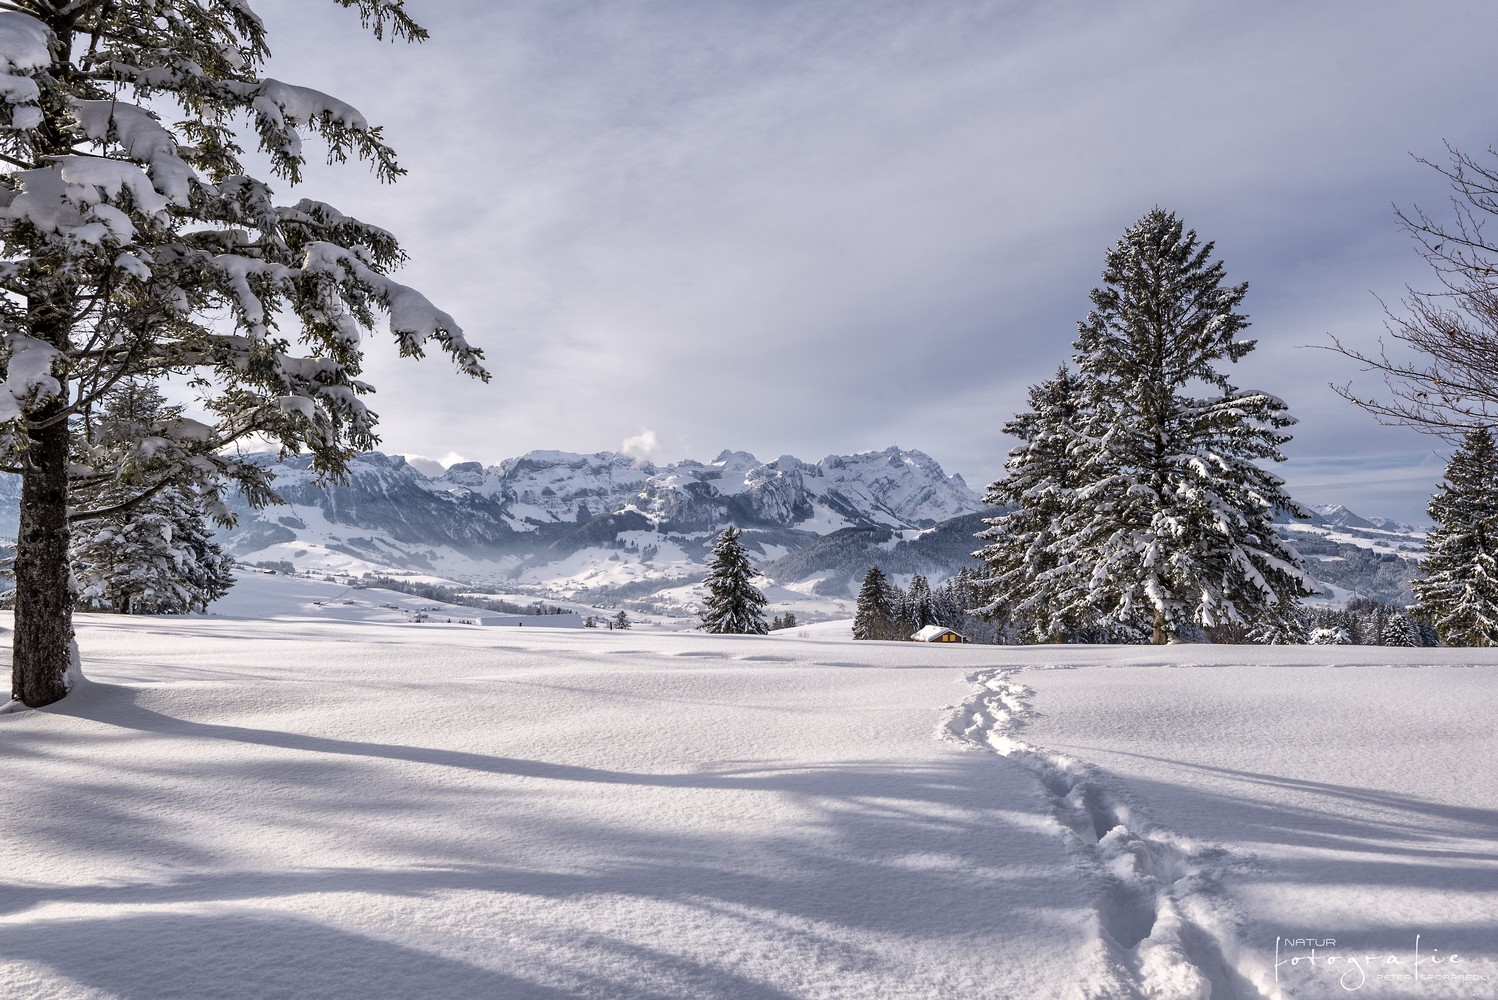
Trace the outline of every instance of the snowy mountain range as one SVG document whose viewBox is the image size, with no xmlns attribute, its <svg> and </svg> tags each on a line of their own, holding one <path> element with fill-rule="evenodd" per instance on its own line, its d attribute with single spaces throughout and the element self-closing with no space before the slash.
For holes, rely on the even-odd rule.
<svg viewBox="0 0 1498 1000">
<path fill-rule="evenodd" d="M 786 455 L 765 463 L 742 451 L 724 451 L 710 462 L 642 463 L 622 454 L 536 451 L 489 466 L 470 461 L 429 477 L 399 456 L 370 451 L 354 458 L 343 483 L 320 482 L 306 456 L 279 462 L 265 455 L 285 504 L 254 510 L 240 497 L 230 498 L 239 525 L 220 534 L 224 546 L 240 561 L 294 567 L 301 571 L 352 575 L 397 573 L 449 578 L 523 593 L 689 608 L 714 536 L 729 523 L 740 525 L 755 564 L 787 591 L 784 597 L 839 601 L 850 597 L 867 568 L 877 562 L 897 581 L 919 572 L 939 581 L 969 562 L 983 518 L 995 514 L 966 483 L 920 451 L 891 448 L 879 452 L 829 456 L 814 463 Z M 1339 599 L 1358 594 L 1404 604 L 1424 536 L 1413 527 L 1334 506 L 1314 507 L 1312 520 L 1281 523 L 1307 559 L 1310 571 Z M 0 475 L 0 531 L 14 536 L 19 480 Z"/>
<path fill-rule="evenodd" d="M 891 448 L 881 452 L 827 457 L 813 464 L 787 455 L 765 463 L 744 452 L 726 451 L 710 462 L 688 461 L 658 466 L 608 451 L 589 455 L 540 450 L 490 466 L 463 462 L 429 478 L 399 457 L 370 451 L 352 461 L 346 483 L 320 482 L 303 457 L 274 465 L 276 488 L 287 504 L 255 511 L 239 498 L 231 502 L 240 523 L 222 539 L 233 554 L 246 561 L 288 561 L 301 567 L 347 572 L 404 569 L 481 580 L 596 587 L 682 577 L 697 573 L 713 536 L 730 522 L 743 527 L 752 552 L 771 560 L 842 529 L 918 532 L 984 508 L 964 481 L 921 452 Z"/>
</svg>

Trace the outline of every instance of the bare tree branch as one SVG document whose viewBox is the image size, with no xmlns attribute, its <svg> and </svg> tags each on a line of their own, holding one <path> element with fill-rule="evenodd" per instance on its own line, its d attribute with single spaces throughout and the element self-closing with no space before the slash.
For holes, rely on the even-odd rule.
<svg viewBox="0 0 1498 1000">
<path fill-rule="evenodd" d="M 1445 177 L 1452 187 L 1450 221 L 1440 221 L 1417 206 L 1407 211 L 1398 208 L 1395 215 L 1435 274 L 1437 287 L 1423 292 L 1409 287 L 1398 311 L 1385 304 L 1387 340 L 1381 340 L 1376 352 L 1354 349 L 1335 337 L 1326 348 L 1356 361 L 1363 371 L 1376 374 L 1385 386 L 1381 396 L 1355 390 L 1351 381 L 1331 388 L 1386 424 L 1412 427 L 1457 442 L 1468 429 L 1498 423 L 1498 244 L 1489 239 L 1484 228 L 1498 216 L 1498 150 L 1491 149 L 1483 162 L 1448 145 L 1448 165 L 1416 158 Z M 1413 361 L 1393 356 L 1390 341 L 1412 352 Z"/>
</svg>

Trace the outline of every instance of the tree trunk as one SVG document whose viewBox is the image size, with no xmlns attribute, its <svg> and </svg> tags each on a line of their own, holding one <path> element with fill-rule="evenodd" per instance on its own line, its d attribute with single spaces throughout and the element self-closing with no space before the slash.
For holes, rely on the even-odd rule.
<svg viewBox="0 0 1498 1000">
<path fill-rule="evenodd" d="M 72 615 L 75 599 L 70 580 L 68 513 L 71 448 L 69 425 L 64 415 L 68 408 L 68 372 L 59 364 L 51 372 L 62 384 L 64 392 L 27 412 L 27 439 L 22 459 L 22 491 L 15 565 L 15 624 L 12 672 L 12 697 L 30 707 L 41 707 L 61 699 L 68 691 L 73 636 Z M 33 292 L 28 303 L 29 335 L 68 352 L 74 301 L 69 288 L 54 286 L 49 292 Z"/>
<path fill-rule="evenodd" d="M 1168 644 L 1169 637 L 1164 627 L 1163 617 L 1160 611 L 1156 610 L 1154 616 L 1153 644 L 1160 645 Z"/>
<path fill-rule="evenodd" d="M 73 635 L 72 614 L 74 600 L 69 577 L 67 507 L 68 500 L 69 432 L 65 421 L 30 434 L 23 477 L 15 575 L 15 627 L 13 649 L 13 697 L 32 708 L 55 702 L 65 696 Z M 65 405 L 60 400 L 34 416 L 39 419 Z"/>
</svg>

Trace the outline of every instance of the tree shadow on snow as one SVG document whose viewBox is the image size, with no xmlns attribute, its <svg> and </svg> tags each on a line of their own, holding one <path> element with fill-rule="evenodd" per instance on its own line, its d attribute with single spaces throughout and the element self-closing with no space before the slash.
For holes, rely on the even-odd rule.
<svg viewBox="0 0 1498 1000">
<path fill-rule="evenodd" d="M 120 1000 L 301 1000 L 310 996 L 322 1000 L 458 1000 L 567 1000 L 584 994 L 642 1000 L 688 995 L 744 997 L 748 1000 L 781 1000 L 787 995 L 726 972 L 673 958 L 652 968 L 638 955 L 623 951 L 599 954 L 600 966 L 628 966 L 627 975 L 607 977 L 559 962 L 544 970 L 545 983 L 281 914 L 242 912 L 200 914 L 166 913 L 0 926 L 0 955 L 40 966 Z M 483 957 L 485 964 L 505 965 L 504 945 L 493 943 Z M 632 984 L 628 972 L 640 976 Z"/>
<path fill-rule="evenodd" d="M 1223 779 L 1228 787 L 1243 786 L 1242 795 L 1137 776 L 1125 777 L 1129 788 L 1146 802 L 1175 802 L 1190 815 L 1231 817 L 1233 840 L 1385 855 L 1391 861 L 1414 872 L 1421 862 L 1469 861 L 1479 865 L 1498 863 L 1498 843 L 1492 836 L 1498 828 L 1498 809 L 1455 804 L 1404 793 L 1224 767 L 1119 750 L 1057 743 L 1057 750 L 1082 752 L 1094 759 L 1107 755 L 1145 760 Z M 1498 867 L 1461 876 L 1475 888 L 1498 890 Z M 1422 884 L 1395 870 L 1388 873 L 1384 885 Z M 1486 842 L 1490 851 L 1452 844 L 1453 840 Z M 1314 805 L 1297 804 L 1308 798 Z"/>
<path fill-rule="evenodd" d="M 1037 802 L 1030 772 L 995 755 L 955 748 L 920 762 L 867 760 L 796 764 L 714 762 L 714 770 L 651 774 L 446 749 L 363 741 L 175 718 L 139 705 L 132 690 L 92 684 L 94 691 L 53 708 L 128 733 L 206 742 L 202 764 L 179 746 L 161 765 L 161 780 L 197 789 L 197 766 L 228 788 L 221 796 L 254 796 L 255 810 L 216 799 L 173 795 L 172 808 L 262 823 L 279 836 L 292 826 L 376 858 L 364 866 L 288 868 L 237 864 L 124 792 L 111 792 L 106 783 L 45 788 L 38 814 L 66 815 L 54 828 L 21 833 L 53 839 L 61 850 L 95 858 L 119 855 L 120 879 L 92 884 L 2 887 L 0 912 L 19 913 L 45 903 L 140 906 L 222 905 L 329 892 L 423 899 L 454 892 L 507 900 L 494 941 L 508 932 L 574 935 L 579 924 L 534 922 L 527 898 L 586 910 L 599 896 L 652 901 L 699 913 L 709 927 L 765 926 L 767 934 L 815 940 L 816 962 L 825 968 L 876 969 L 887 963 L 880 941 L 944 940 L 983 963 L 1017 931 L 1016 913 L 1053 914 L 1085 910 L 1091 890 L 1075 877 L 1058 837 L 1039 824 L 1012 825 L 1009 809 L 1033 814 Z M 75 923 L 122 954 L 167 949 L 173 941 L 202 940 L 197 951 L 246 968 L 283 949 L 307 956 L 307 972 L 235 994 L 212 988 L 186 958 L 177 971 L 191 987 L 164 993 L 148 962 L 116 981 L 109 961 L 74 953 L 67 927 L 55 922 L 0 925 L 0 951 L 51 965 L 67 976 L 107 987 L 127 1000 L 177 996 L 415 996 L 778 997 L 774 988 L 734 973 L 735 958 L 693 966 L 663 941 L 658 951 L 600 930 L 586 945 L 594 977 L 562 992 L 298 919 L 163 913 Z M 800 818 L 786 829 L 751 824 L 743 834 L 682 821 L 730 802 L 717 792 L 773 793 Z M 639 801 L 661 813 L 620 828 L 543 783 L 512 778 L 656 790 Z M 427 974 L 392 970 L 377 992 L 330 992 L 323 985 L 365 965 L 378 972 L 398 965 Z M 163 855 L 176 859 L 178 869 L 153 877 L 135 859 Z M 457 815 L 467 823 L 432 826 L 433 814 Z M 1077 933 L 1062 916 L 1063 927 L 1035 929 L 1036 935 Z M 454 783 L 439 772 L 455 770 L 478 777 Z M 523 823 L 518 850 L 505 838 Z M 683 976 L 690 981 L 672 988 L 655 985 Z M 553 848 L 539 859 L 525 844 Z"/>
</svg>

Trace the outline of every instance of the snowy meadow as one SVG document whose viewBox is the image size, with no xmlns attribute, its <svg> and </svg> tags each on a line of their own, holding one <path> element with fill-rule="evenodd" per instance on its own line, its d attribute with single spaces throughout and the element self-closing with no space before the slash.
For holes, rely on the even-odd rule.
<svg viewBox="0 0 1498 1000">
<path fill-rule="evenodd" d="M 1498 711 L 1491 651 L 1344 647 L 948 647 L 846 640 L 847 623 L 756 637 L 403 623 L 392 608 L 316 603 L 285 578 L 249 578 L 209 617 L 79 616 L 88 682 L 56 706 L 0 716 L 6 771 L 0 905 L 0 995 L 31 998 L 862 997 L 1492 997 L 1498 977 Z"/>
</svg>

